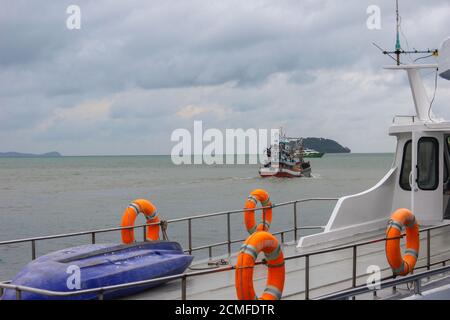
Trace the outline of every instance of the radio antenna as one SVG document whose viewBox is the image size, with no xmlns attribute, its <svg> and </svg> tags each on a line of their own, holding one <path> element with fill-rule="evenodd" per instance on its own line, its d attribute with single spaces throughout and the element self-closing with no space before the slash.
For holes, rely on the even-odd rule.
<svg viewBox="0 0 450 320">
<path fill-rule="evenodd" d="M 396 40 L 395 51 L 397 59 L 397 64 L 399 67 L 400 63 L 401 46 L 400 41 L 400 28 L 399 9 L 399 5 L 398 0 L 396 0 Z"/>
<path fill-rule="evenodd" d="M 438 49 L 417 50 L 415 49 L 406 51 L 402 49 L 400 39 L 401 18 L 399 12 L 399 0 L 396 0 L 396 34 L 395 51 L 390 51 L 382 50 L 383 54 L 390 56 L 393 59 L 392 54 L 395 54 L 395 58 L 397 66 L 399 66 L 402 64 L 400 58 L 402 54 L 430 54 L 427 56 L 421 57 L 415 60 L 416 61 L 420 59 L 429 57 L 434 56 L 438 56 Z"/>
</svg>

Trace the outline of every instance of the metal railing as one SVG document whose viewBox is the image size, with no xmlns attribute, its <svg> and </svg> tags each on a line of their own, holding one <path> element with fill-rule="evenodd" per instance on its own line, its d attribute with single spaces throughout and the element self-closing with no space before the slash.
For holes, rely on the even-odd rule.
<svg viewBox="0 0 450 320">
<path fill-rule="evenodd" d="M 281 203 L 266 207 L 261 207 L 253 209 L 239 209 L 192 216 L 164 221 L 157 223 L 137 225 L 128 227 L 119 227 L 102 229 L 45 236 L 5 241 L 0 241 L 0 246 L 27 242 L 31 242 L 31 255 L 32 259 L 36 259 L 36 242 L 44 240 L 79 236 L 86 235 L 91 235 L 91 243 L 95 243 L 97 234 L 118 231 L 125 229 L 133 229 L 142 228 L 144 242 L 146 239 L 146 228 L 151 225 L 161 225 L 165 224 L 169 225 L 174 223 L 187 222 L 188 231 L 187 236 L 188 247 L 184 251 L 191 254 L 195 251 L 204 250 L 208 250 L 210 259 L 212 256 L 212 249 L 221 246 L 227 246 L 228 255 L 231 255 L 231 248 L 232 244 L 245 241 L 245 238 L 241 239 L 231 239 L 231 216 L 235 214 L 241 213 L 252 210 L 258 211 L 261 210 L 291 205 L 293 206 L 293 228 L 283 230 L 272 233 L 275 235 L 280 235 L 282 243 L 286 233 L 294 232 L 294 239 L 298 239 L 298 232 L 301 230 L 322 229 L 322 226 L 314 226 L 298 227 L 298 204 L 313 201 L 337 201 L 339 198 L 310 198 L 290 201 Z M 17 290 L 15 292 L 27 291 L 57 296 L 69 296 L 92 292 L 99 292 L 99 297 L 103 297 L 104 292 L 111 290 L 154 283 L 164 280 L 182 279 L 181 297 L 186 299 L 186 279 L 190 277 L 219 272 L 228 271 L 234 269 L 233 265 L 205 271 L 184 273 L 179 275 L 124 284 L 120 285 L 72 292 L 55 292 L 21 286 L 15 286 L 5 282 L 0 283 L 0 288 Z M 192 239 L 192 222 L 195 220 L 226 215 L 227 220 L 226 227 L 227 240 L 221 242 L 194 247 Z M 352 284 L 351 288 L 356 288 L 357 282 L 357 267 L 358 249 L 359 247 L 394 239 L 384 237 L 372 240 L 301 254 L 286 257 L 285 260 L 304 258 L 305 260 L 304 283 L 305 281 L 304 295 L 305 299 L 310 299 L 310 261 L 311 257 L 328 253 L 352 249 Z M 432 264 L 431 261 L 431 231 L 449 226 L 450 224 L 444 224 L 426 228 L 420 230 L 421 233 L 426 233 L 426 265 L 415 269 L 427 268 L 429 271 L 433 265 L 440 264 L 445 264 L 449 259 Z M 404 238 L 403 234 L 397 238 Z"/>
<path fill-rule="evenodd" d="M 380 282 L 379 286 L 376 290 L 381 290 L 389 288 L 394 288 L 397 286 L 404 284 L 414 283 L 414 294 L 422 294 L 422 285 L 421 281 L 425 278 L 429 278 L 436 275 L 444 274 L 450 272 L 450 266 L 445 266 L 433 270 L 429 270 L 416 274 L 409 275 L 401 278 L 398 278 Z M 367 286 L 361 286 L 359 287 L 320 297 L 316 300 L 341 300 L 353 298 L 359 295 L 368 293 L 375 292 L 374 289 Z"/>
<path fill-rule="evenodd" d="M 413 115 L 395 115 L 393 118 L 392 123 L 395 124 L 400 124 L 400 123 L 397 122 L 398 119 L 407 119 L 411 121 L 409 123 L 414 123 L 416 122 L 417 116 Z M 409 122 L 405 122 L 401 124 L 404 124 L 409 124 L 407 123 Z"/>
<path fill-rule="evenodd" d="M 323 226 L 311 226 L 299 227 L 298 210 L 298 204 L 307 202 L 320 201 L 337 201 L 339 198 L 307 198 L 280 203 L 265 207 L 260 207 L 252 209 L 238 209 L 197 215 L 157 222 L 157 223 L 142 224 L 126 227 L 118 227 L 99 229 L 77 232 L 19 239 L 3 241 L 0 241 L 0 246 L 30 242 L 31 246 L 31 259 L 34 260 L 37 256 L 37 242 L 47 240 L 90 235 L 91 243 L 95 244 L 97 234 L 133 229 L 137 229 L 142 228 L 143 241 L 146 241 L 146 228 L 153 225 L 168 226 L 175 223 L 180 223 L 187 222 L 187 248 L 183 251 L 190 254 L 196 251 L 207 249 L 209 258 L 212 258 L 212 251 L 214 247 L 226 246 L 228 254 L 230 257 L 233 244 L 245 241 L 245 238 L 235 239 L 231 239 L 231 216 L 248 211 L 263 211 L 263 219 L 265 219 L 265 214 L 264 209 L 282 207 L 292 205 L 293 221 L 293 228 L 283 230 L 271 233 L 280 236 L 282 242 L 284 242 L 286 233 L 294 233 L 294 239 L 298 239 L 299 231 L 304 230 L 312 230 L 323 229 Z M 226 227 L 226 241 L 194 247 L 193 245 L 192 222 L 197 220 L 214 217 L 225 216 L 227 220 Z M 16 296 L 20 297 L 22 291 L 26 291 L 51 295 L 56 296 L 65 296 L 68 292 L 60 293 L 22 286 L 18 287 L 10 284 L 10 281 L 5 281 L 0 283 L 0 297 L 2 294 L 3 289 L 8 289 L 15 288 L 16 292 Z M 182 279 L 182 292 L 182 297 L 186 297 L 186 275 L 181 275 L 124 284 L 124 288 L 154 283 L 159 281 L 166 280 Z M 116 286 L 109 288 L 99 288 L 86 291 L 86 293 L 93 292 L 100 292 L 98 297 L 103 297 L 102 291 L 110 290 L 114 290 Z M 189 273 L 189 276 L 201 275 L 209 272 L 201 271 L 203 272 Z M 83 294 L 82 290 L 70 293 L 70 295 L 76 295 Z M 230 266 L 225 268 L 214 269 L 215 272 L 223 270 L 229 270 Z M 164 236 L 167 233 L 163 232 Z"/>
<path fill-rule="evenodd" d="M 219 267 L 215 269 L 184 273 L 177 275 L 147 280 L 116 285 L 69 292 L 61 292 L 46 290 L 24 286 L 19 286 L 4 282 L 0 284 L 0 288 L 5 289 L 11 289 L 16 291 L 16 300 L 21 298 L 22 292 L 26 291 L 49 296 L 62 297 L 66 297 L 84 294 L 93 293 L 97 294 L 98 299 L 103 299 L 105 292 L 139 286 L 147 285 L 163 281 L 181 279 L 181 300 L 187 299 L 187 279 L 192 277 L 227 271 L 234 270 L 235 266 L 230 265 L 225 267 Z M 401 236 L 392 238 L 385 237 L 327 249 L 320 250 L 312 252 L 294 255 L 285 257 L 285 261 L 302 258 L 305 258 L 304 279 L 305 284 L 304 291 L 304 297 L 306 300 L 310 299 L 310 257 L 328 253 L 352 249 L 352 285 L 350 289 L 357 289 L 357 250 L 359 247 L 401 238 L 405 236 L 403 233 Z M 426 265 L 415 268 L 418 270 L 424 268 L 431 269 L 431 267 L 440 264 L 445 265 L 450 259 L 446 259 L 435 263 L 431 263 L 431 231 L 434 230 L 449 227 L 450 224 L 444 224 L 436 226 L 420 229 L 420 233 L 426 233 L 427 250 L 426 257 Z M 393 276 L 382 279 L 384 281 L 394 278 Z M 264 264 L 266 262 L 262 261 L 255 264 L 256 265 Z"/>
<path fill-rule="evenodd" d="M 310 230 L 323 229 L 323 226 L 311 226 L 299 227 L 298 222 L 298 204 L 307 202 L 318 201 L 337 201 L 339 198 L 309 198 L 307 199 L 302 199 L 285 202 L 266 207 L 260 207 L 253 209 L 239 209 L 198 215 L 161 221 L 156 223 L 144 224 L 126 227 L 117 227 L 77 232 L 36 237 L 19 239 L 14 240 L 0 241 L 0 246 L 5 245 L 30 242 L 31 246 L 31 259 L 34 260 L 37 256 L 37 251 L 36 243 L 39 241 L 62 238 L 90 235 L 92 244 L 96 244 L 96 234 L 119 231 L 126 229 L 135 229 L 142 228 L 143 232 L 143 241 L 146 241 L 146 227 L 154 225 L 162 225 L 167 223 L 167 226 L 176 223 L 180 223 L 187 222 L 187 247 L 184 251 L 191 254 L 195 251 L 204 250 L 208 250 L 210 259 L 212 256 L 212 249 L 221 246 L 227 246 L 227 251 L 230 256 L 232 244 L 244 241 L 246 239 L 231 239 L 231 216 L 235 214 L 242 213 L 249 211 L 258 211 L 270 208 L 274 208 L 293 205 L 293 227 L 289 229 L 279 231 L 272 234 L 279 235 L 283 239 L 286 233 L 294 232 L 294 239 L 298 239 L 298 232 L 301 230 Z M 226 231 L 227 239 L 221 242 L 194 247 L 193 245 L 192 222 L 195 220 L 220 216 L 226 216 L 227 221 L 226 226 Z"/>
</svg>

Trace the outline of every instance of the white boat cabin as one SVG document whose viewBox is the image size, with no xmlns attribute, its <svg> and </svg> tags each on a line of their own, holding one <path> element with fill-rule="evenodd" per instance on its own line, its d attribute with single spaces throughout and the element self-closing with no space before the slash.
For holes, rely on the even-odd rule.
<svg viewBox="0 0 450 320">
<path fill-rule="evenodd" d="M 386 226 L 392 212 L 399 208 L 408 208 L 414 213 L 421 226 L 438 225 L 450 218 L 450 121 L 439 119 L 431 112 L 432 104 L 426 92 L 420 73 L 421 69 L 435 69 L 442 78 L 450 80 L 450 38 L 441 46 L 439 64 L 420 64 L 391 66 L 386 68 L 393 70 L 402 70 L 407 72 L 415 107 L 415 115 L 394 117 L 393 123 L 389 129 L 389 135 L 397 137 L 397 144 L 394 161 L 390 170 L 374 187 L 358 194 L 342 197 L 337 203 L 325 228 L 324 232 L 303 237 L 299 240 L 298 247 L 305 247 L 335 240 L 346 240 L 353 241 L 359 236 L 363 237 L 367 232 L 382 231 Z"/>
</svg>

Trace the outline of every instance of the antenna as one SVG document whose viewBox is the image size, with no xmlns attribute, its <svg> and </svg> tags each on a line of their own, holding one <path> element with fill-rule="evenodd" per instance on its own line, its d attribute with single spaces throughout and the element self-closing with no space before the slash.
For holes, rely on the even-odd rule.
<svg viewBox="0 0 450 320">
<path fill-rule="evenodd" d="M 395 59 L 398 66 L 402 65 L 400 57 L 403 54 L 429 54 L 428 56 L 420 57 L 414 61 L 433 56 L 438 56 L 438 49 L 429 50 L 431 49 L 423 50 L 415 50 L 417 49 L 406 51 L 402 49 L 400 39 L 401 17 L 399 13 L 399 0 L 396 0 L 396 36 L 395 51 L 390 51 L 382 50 L 379 46 L 375 44 L 374 45 L 381 50 L 383 54 L 387 55 L 394 59 L 391 54 L 395 54 L 396 58 Z"/>
<path fill-rule="evenodd" d="M 396 0 L 396 40 L 395 51 L 397 59 L 397 64 L 399 67 L 400 63 L 401 46 L 400 41 L 400 28 L 399 9 L 399 4 L 398 0 Z"/>
</svg>

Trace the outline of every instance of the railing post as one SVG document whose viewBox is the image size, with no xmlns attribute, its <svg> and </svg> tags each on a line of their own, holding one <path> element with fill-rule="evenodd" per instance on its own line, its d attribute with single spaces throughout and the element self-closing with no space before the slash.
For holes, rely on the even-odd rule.
<svg viewBox="0 0 450 320">
<path fill-rule="evenodd" d="M 352 288 L 354 288 L 356 287 L 357 271 L 357 247 L 355 244 L 353 247 L 353 254 L 352 265 L 353 263 L 352 270 Z"/>
<path fill-rule="evenodd" d="M 212 248 L 213 247 L 209 246 L 208 251 L 209 256 L 209 260 L 213 259 L 212 258 Z"/>
<path fill-rule="evenodd" d="M 104 292 L 103 291 L 99 291 L 98 298 L 98 300 L 104 300 Z"/>
<path fill-rule="evenodd" d="M 16 291 L 16 300 L 21 300 L 22 297 L 21 290 L 17 288 L 15 289 Z"/>
<path fill-rule="evenodd" d="M 298 232 L 297 215 L 297 202 L 294 202 L 293 214 L 294 222 L 294 239 L 295 237 L 294 241 L 297 241 L 297 237 L 298 235 L 297 230 Z"/>
<path fill-rule="evenodd" d="M 181 300 L 186 300 L 187 288 L 187 279 L 186 275 L 183 275 L 181 285 Z"/>
<path fill-rule="evenodd" d="M 31 242 L 32 256 L 32 260 L 35 260 L 36 258 L 36 245 L 35 240 L 32 240 Z"/>
<path fill-rule="evenodd" d="M 230 218 L 230 214 L 228 211 L 227 216 L 227 240 L 228 254 L 230 257 L 231 253 L 231 225 Z"/>
<path fill-rule="evenodd" d="M 431 233 L 429 228 L 427 231 L 427 270 L 430 270 L 431 266 Z"/>
<path fill-rule="evenodd" d="M 418 279 L 414 281 L 414 293 L 417 295 L 421 295 L 421 281 L 422 280 Z"/>
<path fill-rule="evenodd" d="M 188 242 L 189 254 L 192 254 L 192 220 L 190 219 L 188 219 Z"/>
<path fill-rule="evenodd" d="M 284 243 L 284 232 L 281 232 L 280 236 L 281 238 L 281 243 Z"/>
<path fill-rule="evenodd" d="M 91 243 L 94 244 L 96 243 L 96 237 L 95 232 L 92 232 L 91 237 Z"/>
<path fill-rule="evenodd" d="M 307 255 L 305 257 L 305 300 L 309 300 L 309 273 L 310 257 L 311 256 Z"/>
<path fill-rule="evenodd" d="M 147 229 L 146 231 L 146 225 L 144 225 L 143 228 L 143 241 L 146 242 L 147 240 L 146 233 Z"/>
<path fill-rule="evenodd" d="M 0 298 L 2 296 L 4 292 L 4 288 L 2 287 L 0 287 Z"/>
</svg>

